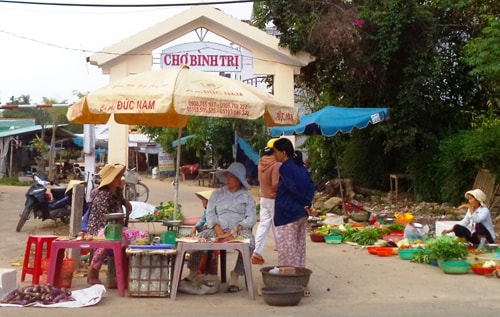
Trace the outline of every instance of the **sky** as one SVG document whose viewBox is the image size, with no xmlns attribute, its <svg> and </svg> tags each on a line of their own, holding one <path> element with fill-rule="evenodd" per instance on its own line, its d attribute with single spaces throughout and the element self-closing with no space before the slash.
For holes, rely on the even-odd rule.
<svg viewBox="0 0 500 317">
<path fill-rule="evenodd" d="M 67 7 L 20 4 L 0 2 L 0 105 L 7 104 L 12 96 L 30 95 L 32 104 L 41 104 L 44 96 L 58 102 L 71 103 L 79 99 L 72 93 L 76 91 L 84 93 L 92 91 L 107 84 L 109 80 L 107 75 L 102 75 L 100 69 L 87 63 L 86 58 L 94 53 L 186 10 L 192 6 L 157 7 L 151 8 L 101 8 Z M 128 4 L 166 4 L 215 2 L 224 0 L 203 1 L 197 0 L 72 0 L 47 0 L 42 2 L 61 3 Z M 218 4 L 213 6 L 237 18 L 250 20 L 252 12 L 252 2 L 236 4 Z M 163 47 L 198 40 L 194 32 Z M 223 39 L 213 34 L 208 34 L 206 40 L 223 43 Z"/>
</svg>

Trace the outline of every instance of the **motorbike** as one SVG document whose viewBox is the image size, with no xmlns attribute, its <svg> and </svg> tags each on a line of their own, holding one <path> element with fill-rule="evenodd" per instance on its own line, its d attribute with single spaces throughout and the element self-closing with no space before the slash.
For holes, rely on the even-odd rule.
<svg viewBox="0 0 500 317">
<path fill-rule="evenodd" d="M 16 228 L 16 232 L 20 232 L 27 220 L 29 220 L 32 215 L 36 219 L 38 218 L 44 220 L 51 219 L 55 221 L 59 219 L 65 224 L 69 224 L 71 215 L 71 205 L 72 201 L 71 192 L 65 194 L 66 188 L 62 187 L 51 188 L 50 193 L 47 192 L 47 186 L 54 184 L 49 181 L 47 177 L 36 174 L 32 175 L 34 182 L 25 194 L 26 198 L 24 209 L 20 214 L 20 218 Z"/>
</svg>

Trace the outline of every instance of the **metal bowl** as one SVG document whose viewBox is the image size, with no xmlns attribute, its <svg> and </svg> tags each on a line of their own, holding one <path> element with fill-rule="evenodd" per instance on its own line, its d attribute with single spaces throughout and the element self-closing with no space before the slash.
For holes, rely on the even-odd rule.
<svg viewBox="0 0 500 317">
<path fill-rule="evenodd" d="M 279 285 L 296 285 L 304 287 L 307 287 L 312 272 L 310 269 L 297 267 L 294 268 L 295 273 L 288 273 L 284 272 L 276 273 L 269 272 L 274 269 L 274 266 L 270 266 L 268 267 L 264 267 L 260 269 L 264 285 L 268 286 Z M 289 268 L 287 267 L 282 267 L 278 266 L 277 268 Z"/>
<path fill-rule="evenodd" d="M 275 306 L 293 306 L 298 305 L 300 301 L 304 294 L 304 287 L 297 285 L 271 285 L 262 287 L 262 295 L 265 301 L 268 305 Z"/>
<path fill-rule="evenodd" d="M 163 220 L 163 226 L 172 227 L 176 227 L 180 226 L 183 222 L 183 220 L 171 220 L 165 219 L 167 220 Z"/>
<path fill-rule="evenodd" d="M 366 222 L 368 221 L 370 217 L 370 213 L 365 211 L 361 212 L 351 212 L 350 214 L 350 218 L 355 221 L 360 222 Z"/>
<path fill-rule="evenodd" d="M 104 217 L 108 220 L 120 220 L 124 218 L 124 214 L 122 213 L 108 213 L 110 214 L 105 214 Z"/>
</svg>

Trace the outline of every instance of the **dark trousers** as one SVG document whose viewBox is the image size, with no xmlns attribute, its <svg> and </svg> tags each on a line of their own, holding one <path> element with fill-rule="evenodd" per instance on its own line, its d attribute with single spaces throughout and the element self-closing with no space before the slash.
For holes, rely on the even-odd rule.
<svg viewBox="0 0 500 317">
<path fill-rule="evenodd" d="M 475 226 L 475 232 L 471 234 L 471 233 L 468 228 L 458 224 L 454 226 L 453 230 L 455 234 L 455 236 L 462 238 L 464 238 L 468 241 L 477 246 L 480 242 L 480 237 L 485 237 L 488 243 L 495 243 L 490 233 L 483 224 L 479 223 L 478 222 Z"/>
</svg>

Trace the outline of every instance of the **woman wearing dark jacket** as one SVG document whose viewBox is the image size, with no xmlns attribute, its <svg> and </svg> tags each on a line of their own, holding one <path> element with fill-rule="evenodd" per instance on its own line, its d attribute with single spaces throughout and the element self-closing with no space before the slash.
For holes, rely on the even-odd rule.
<svg viewBox="0 0 500 317">
<path fill-rule="evenodd" d="M 282 163 L 279 170 L 280 176 L 276 195 L 275 204 L 274 224 L 276 228 L 277 235 L 278 263 L 279 266 L 284 266 L 305 267 L 306 245 L 306 232 L 307 220 L 314 195 L 314 184 L 307 169 L 304 166 L 301 153 L 295 151 L 292 142 L 284 137 L 274 141 L 273 145 L 275 160 Z"/>
</svg>

